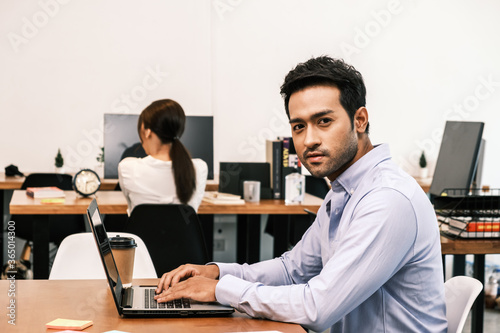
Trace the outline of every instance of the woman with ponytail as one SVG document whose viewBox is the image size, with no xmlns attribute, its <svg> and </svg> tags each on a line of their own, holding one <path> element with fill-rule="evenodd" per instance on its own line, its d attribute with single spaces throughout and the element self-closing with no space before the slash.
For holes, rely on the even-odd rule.
<svg viewBox="0 0 500 333">
<path fill-rule="evenodd" d="M 140 114 L 138 121 L 138 130 L 141 143 L 147 155 L 143 158 L 127 157 L 120 162 L 118 168 L 120 186 L 127 200 L 130 214 L 135 206 L 145 203 L 180 203 L 190 205 L 197 211 L 204 194 L 208 170 L 207 164 L 202 159 L 191 159 L 190 154 L 180 140 L 184 130 L 186 117 L 182 108 L 177 102 L 169 99 L 155 101 Z"/>
</svg>

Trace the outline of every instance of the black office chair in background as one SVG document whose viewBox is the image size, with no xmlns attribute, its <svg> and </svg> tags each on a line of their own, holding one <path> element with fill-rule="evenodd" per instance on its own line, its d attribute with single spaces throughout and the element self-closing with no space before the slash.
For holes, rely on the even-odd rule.
<svg viewBox="0 0 500 333">
<path fill-rule="evenodd" d="M 54 242 L 58 246 L 66 236 L 71 234 L 85 231 L 85 221 L 83 215 L 49 215 L 50 236 L 49 241 Z M 29 187 L 41 187 L 54 186 L 64 190 L 72 190 L 72 176 L 67 174 L 43 173 L 34 173 L 27 176 L 21 187 L 22 191 Z M 32 223 L 35 218 L 33 215 L 12 215 L 11 220 L 16 221 L 16 236 L 29 241 L 33 241 L 33 227 Z"/>
<path fill-rule="evenodd" d="M 176 204 L 141 204 L 134 208 L 128 220 L 125 232 L 132 233 L 138 235 L 145 243 L 155 267 L 157 273 L 160 278 L 165 273 L 185 263 L 200 264 L 204 264 L 209 261 L 208 253 L 201 226 L 197 215 L 192 206 Z"/>
</svg>

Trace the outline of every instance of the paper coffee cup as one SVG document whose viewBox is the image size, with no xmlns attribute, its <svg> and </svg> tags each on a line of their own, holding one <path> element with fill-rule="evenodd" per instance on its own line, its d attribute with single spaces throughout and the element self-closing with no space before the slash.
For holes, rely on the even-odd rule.
<svg viewBox="0 0 500 333">
<path fill-rule="evenodd" d="M 118 235 L 115 237 L 110 238 L 110 244 L 120 277 L 124 288 L 131 287 L 132 283 L 135 253 L 135 249 L 137 245 L 134 239 L 129 237 L 121 237 Z"/>
</svg>

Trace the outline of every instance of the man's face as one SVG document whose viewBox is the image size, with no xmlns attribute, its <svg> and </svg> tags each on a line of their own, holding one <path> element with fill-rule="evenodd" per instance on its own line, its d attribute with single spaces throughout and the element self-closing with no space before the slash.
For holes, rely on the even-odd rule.
<svg viewBox="0 0 500 333">
<path fill-rule="evenodd" d="M 312 86 L 294 93 L 290 96 L 289 105 L 290 122 L 292 129 L 292 137 L 299 159 L 314 177 L 327 177 L 332 181 L 349 167 L 358 151 L 358 141 L 356 132 L 346 111 L 340 103 L 340 92 L 338 88 L 330 86 Z"/>
</svg>

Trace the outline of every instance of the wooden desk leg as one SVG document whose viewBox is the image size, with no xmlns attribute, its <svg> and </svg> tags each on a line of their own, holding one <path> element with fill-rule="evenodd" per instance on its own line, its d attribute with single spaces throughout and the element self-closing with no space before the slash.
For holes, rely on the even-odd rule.
<svg viewBox="0 0 500 333">
<path fill-rule="evenodd" d="M 466 256 L 464 255 L 453 255 L 453 272 L 452 276 L 461 276 L 465 275 L 466 265 Z"/>
<path fill-rule="evenodd" d="M 237 262 L 241 264 L 246 263 L 250 264 L 258 262 L 260 259 L 260 225 L 261 215 L 237 215 Z"/>
<path fill-rule="evenodd" d="M 213 244 L 214 222 L 214 215 L 208 215 L 203 214 L 205 215 L 198 215 L 206 244 L 209 258 L 209 261 L 213 261 Z"/>
<path fill-rule="evenodd" d="M 49 216 L 42 215 L 38 215 L 33 223 L 33 273 L 34 279 L 48 279 L 49 273 Z"/>
<path fill-rule="evenodd" d="M 471 326 L 471 333 L 483 333 L 485 303 L 484 288 L 483 288 L 474 303 L 472 309 Z M 473 276 L 484 284 L 485 270 L 485 254 L 475 254 L 474 257 L 474 271 Z"/>
</svg>

